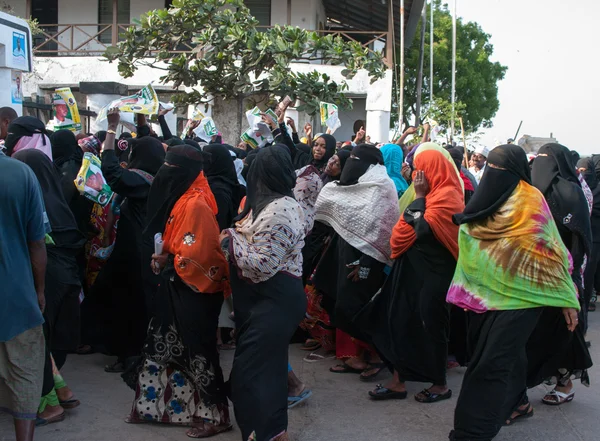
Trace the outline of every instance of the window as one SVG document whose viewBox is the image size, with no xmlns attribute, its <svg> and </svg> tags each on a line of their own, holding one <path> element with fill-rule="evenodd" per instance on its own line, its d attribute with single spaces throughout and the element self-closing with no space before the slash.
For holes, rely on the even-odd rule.
<svg viewBox="0 0 600 441">
<path fill-rule="evenodd" d="M 271 0 L 244 0 L 245 5 L 248 7 L 251 13 L 259 22 L 259 26 L 271 26 Z"/>
<path fill-rule="evenodd" d="M 113 3 L 117 2 L 117 24 L 130 24 L 130 0 L 98 0 L 98 23 L 105 25 L 113 23 Z M 112 29 L 108 28 L 98 36 L 99 41 L 105 44 L 109 44 L 112 43 Z M 106 26 L 99 26 L 98 32 L 100 31 Z"/>
</svg>

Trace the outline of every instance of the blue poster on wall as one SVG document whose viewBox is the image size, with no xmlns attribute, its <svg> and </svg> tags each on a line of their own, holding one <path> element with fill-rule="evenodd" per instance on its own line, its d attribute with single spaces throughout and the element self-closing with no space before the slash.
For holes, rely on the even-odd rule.
<svg viewBox="0 0 600 441">
<path fill-rule="evenodd" d="M 28 59 L 27 54 L 27 49 L 25 35 L 24 33 L 14 31 L 12 40 L 13 40 L 12 54 L 13 58 L 13 64 L 26 67 Z"/>
</svg>

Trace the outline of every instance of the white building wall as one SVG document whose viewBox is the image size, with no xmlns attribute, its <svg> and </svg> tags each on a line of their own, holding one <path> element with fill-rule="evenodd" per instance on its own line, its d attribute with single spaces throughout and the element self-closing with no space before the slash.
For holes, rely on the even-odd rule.
<svg viewBox="0 0 600 441">
<path fill-rule="evenodd" d="M 288 15 L 287 10 L 287 0 L 271 0 L 271 25 L 273 26 L 278 24 L 281 25 L 287 25 L 287 19 Z"/>
<path fill-rule="evenodd" d="M 12 14 L 22 18 L 28 18 L 26 13 L 26 1 L 24 0 L 9 0 L 4 2 L 12 8 Z"/>
<path fill-rule="evenodd" d="M 165 0 L 131 0 L 130 13 L 131 19 L 138 19 L 141 15 L 150 10 L 159 9 L 164 9 L 165 4 Z"/>
</svg>

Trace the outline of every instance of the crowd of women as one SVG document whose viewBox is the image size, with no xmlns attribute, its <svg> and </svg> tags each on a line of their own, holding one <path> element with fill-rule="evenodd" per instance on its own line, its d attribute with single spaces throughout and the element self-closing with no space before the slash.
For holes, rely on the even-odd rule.
<svg viewBox="0 0 600 441">
<path fill-rule="evenodd" d="M 294 336 L 303 338 L 308 362 L 337 358 L 330 372 L 355 374 L 367 382 L 389 369 L 390 380 L 364 393 L 373 400 L 406 399 L 411 381 L 432 384 L 413 397 L 425 405 L 452 398 L 446 379 L 448 369 L 458 365 L 468 366 L 456 407 L 452 440 L 492 440 L 504 426 L 534 415 L 526 390 L 546 381 L 556 385 L 542 402 L 556 406 L 574 400 L 574 378 L 589 386 L 588 368 L 592 365 L 585 338 L 588 310 L 592 310 L 600 255 L 600 156 L 575 161 L 573 153 L 560 144 L 546 144 L 532 161 L 518 145 L 502 145 L 488 152 L 484 171 L 476 181 L 468 170 L 468 152 L 429 142 L 427 126 L 420 142 L 410 147 L 403 141 L 417 130 L 411 127 L 396 143 L 366 144 L 363 127 L 357 126 L 355 139 L 341 147 L 332 135 L 307 133 L 306 144 L 288 133 L 282 111 L 278 121 L 263 117 L 273 132 L 273 145 L 250 151 L 211 140 L 175 138 L 165 129 L 160 140 L 140 116 L 137 137 L 116 134 L 120 113 L 110 111 L 107 132 L 78 137 L 65 130 L 48 135 L 39 120 L 23 116 L 10 123 L 6 154 L 29 165 L 39 180 L 52 230 L 46 240 L 48 259 L 45 320 L 46 364 L 38 424 L 63 421 L 66 411 L 80 404 L 60 374 L 68 353 L 102 351 L 116 358 L 105 370 L 120 374 L 135 393 L 127 423 L 158 423 L 188 426 L 187 436 L 203 439 L 232 429 L 228 398 L 244 441 L 287 440 L 287 411 L 311 395 L 288 364 L 288 346 Z M 85 151 L 100 157 L 103 176 L 116 195 L 103 207 L 81 196 L 74 184 Z M 236 355 L 227 382 L 220 365 L 221 342 L 232 337 Z M 229 317 L 234 320 L 234 332 L 222 332 Z M 155 236 L 162 234 L 163 251 L 155 250 Z"/>
</svg>

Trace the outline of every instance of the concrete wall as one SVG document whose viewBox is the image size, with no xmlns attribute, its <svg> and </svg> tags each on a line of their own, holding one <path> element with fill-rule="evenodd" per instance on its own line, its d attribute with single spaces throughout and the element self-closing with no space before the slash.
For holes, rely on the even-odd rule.
<svg viewBox="0 0 600 441">
<path fill-rule="evenodd" d="M 26 18 L 26 8 L 26 4 L 25 0 L 8 0 L 4 2 L 11 8 L 12 8 L 12 12 L 11 13 L 19 17 Z"/>
<path fill-rule="evenodd" d="M 165 4 L 165 0 L 131 0 L 130 13 L 131 19 L 136 19 L 140 17 L 144 13 L 150 10 L 159 9 L 163 9 Z"/>
</svg>

